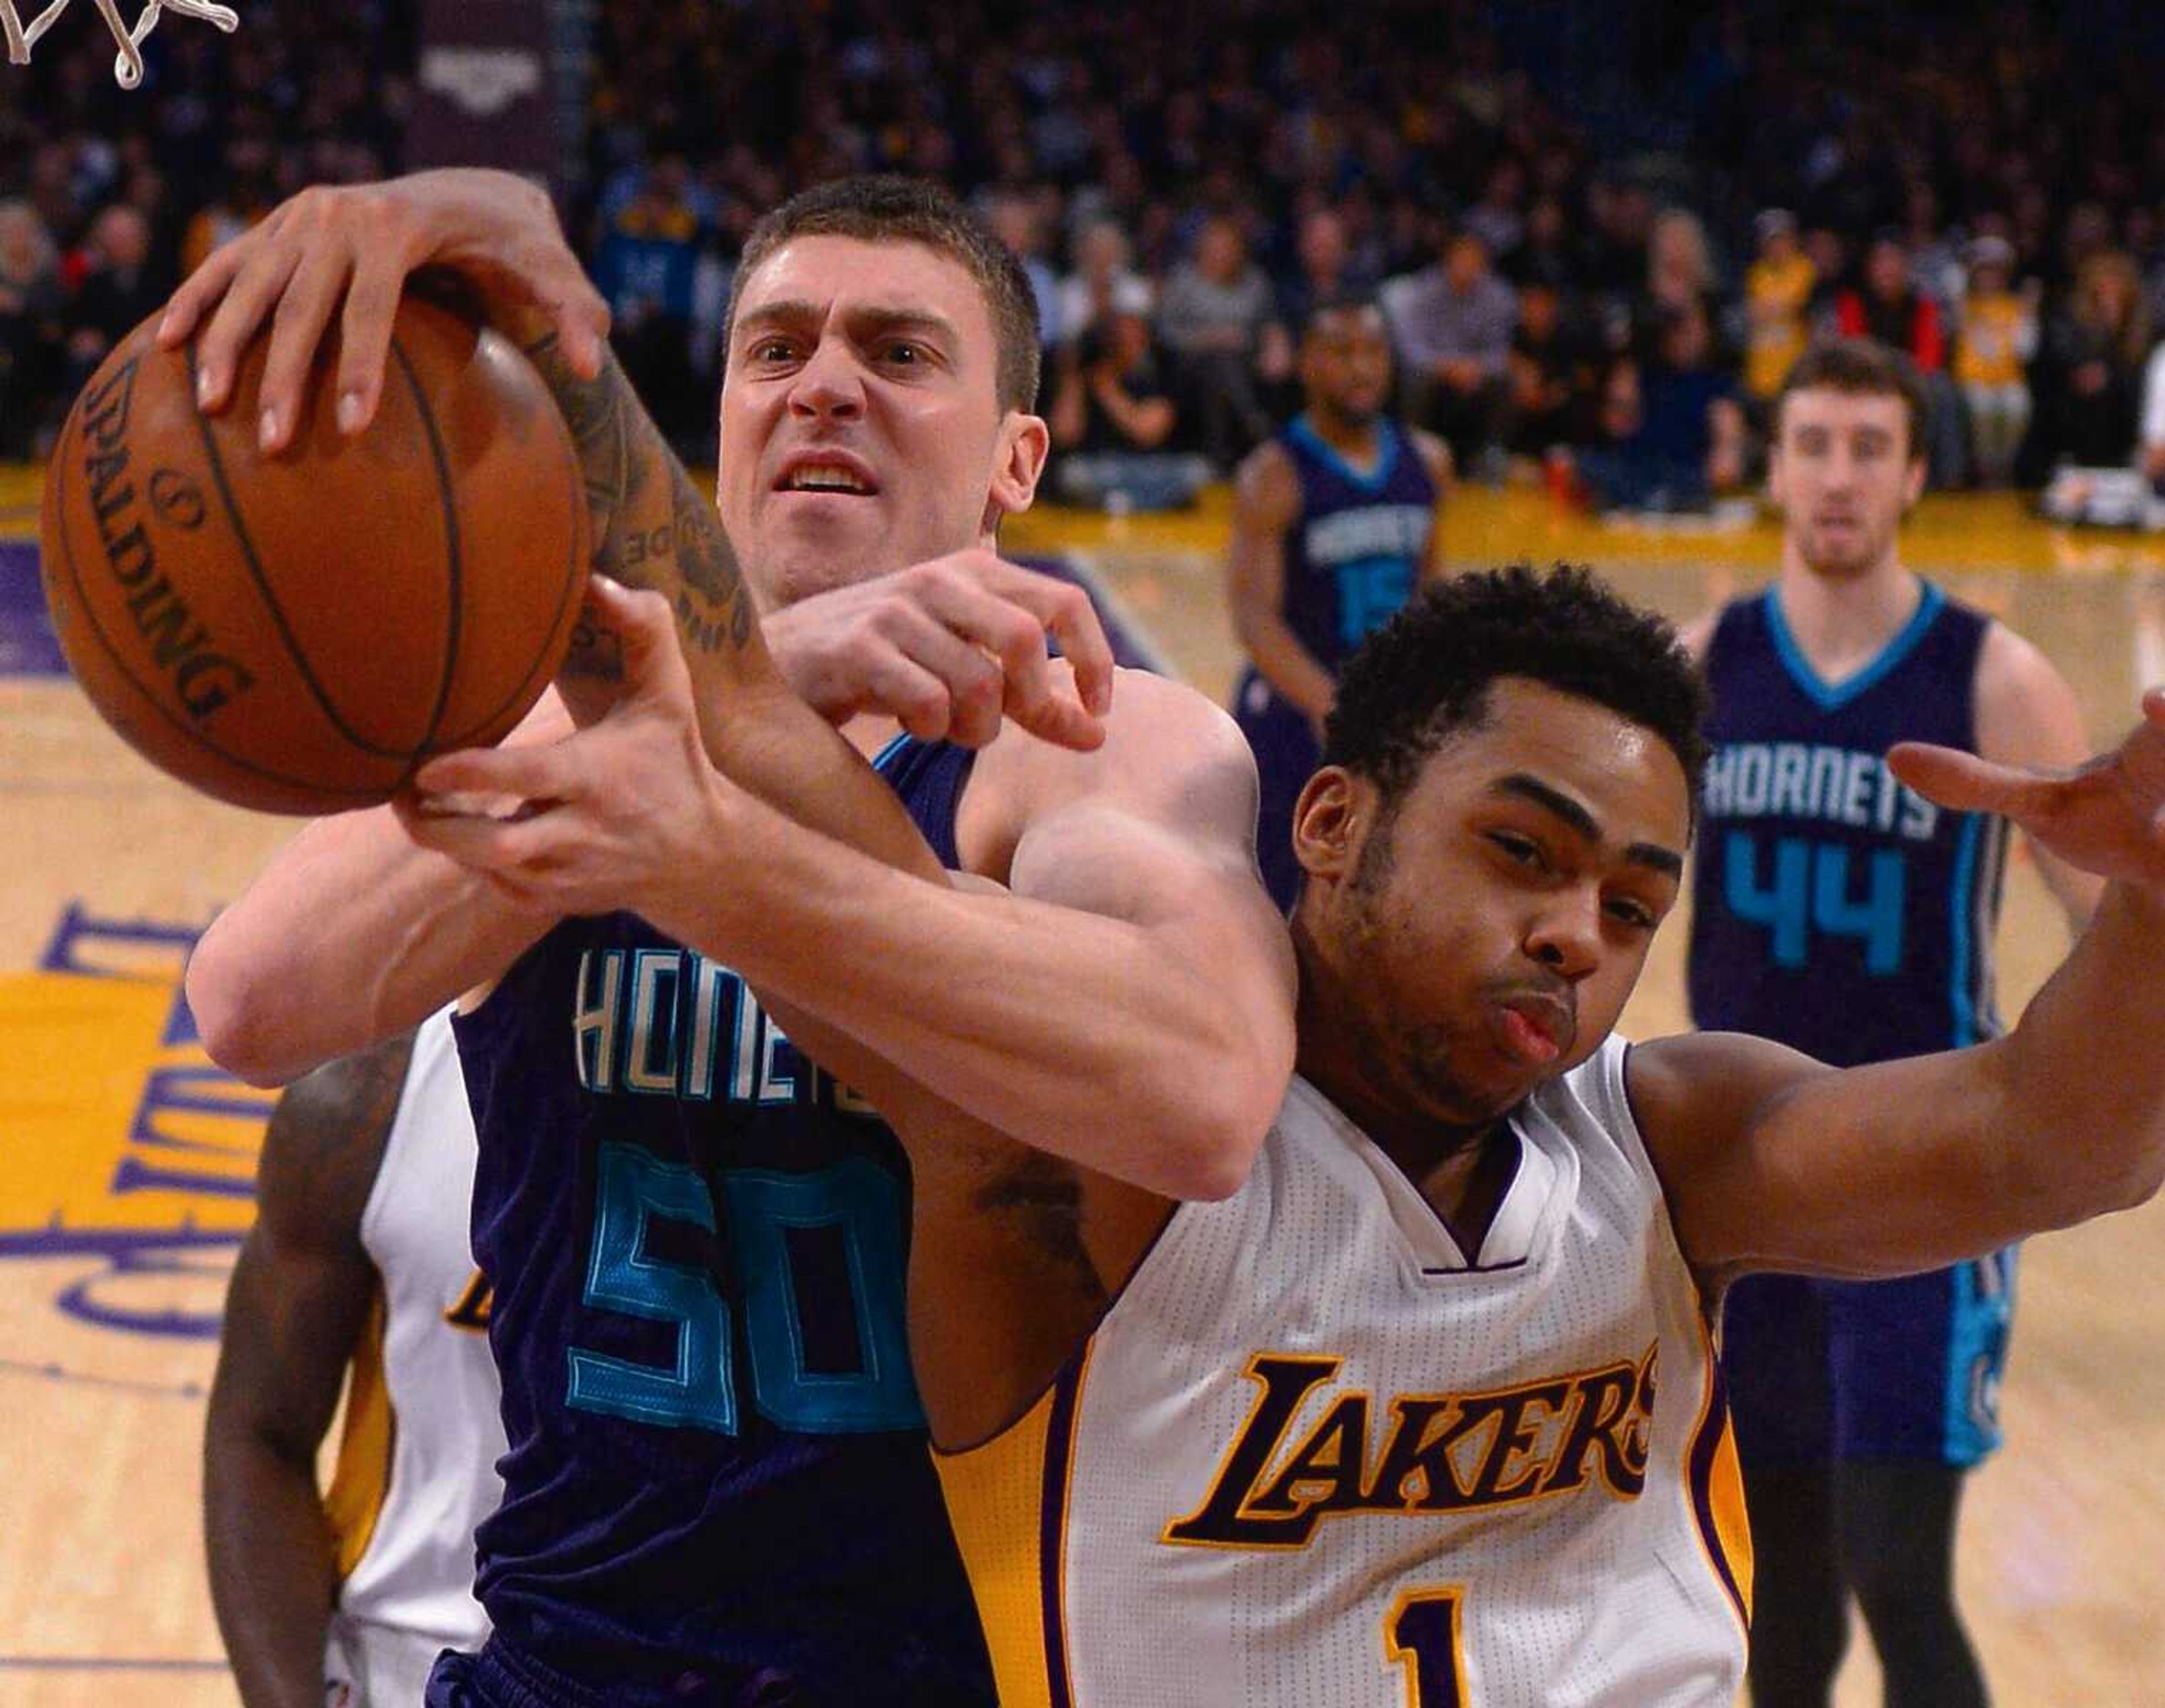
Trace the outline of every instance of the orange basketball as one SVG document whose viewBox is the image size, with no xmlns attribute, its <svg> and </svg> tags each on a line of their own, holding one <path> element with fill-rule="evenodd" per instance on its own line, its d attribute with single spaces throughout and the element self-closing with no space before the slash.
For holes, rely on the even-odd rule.
<svg viewBox="0 0 2165 1708">
<path fill-rule="evenodd" d="M 159 350 L 148 321 L 114 350 L 76 402 L 48 468 L 42 524 L 42 580 L 59 639 L 76 677 L 104 718 L 147 759 L 207 794 L 255 810 L 319 815 L 384 801 L 433 754 L 499 740 L 530 708 L 561 663 L 579 610 L 588 560 L 588 522 L 575 450 L 560 414 L 529 361 L 498 335 L 410 297 L 400 306 L 377 418 L 360 437 L 343 439 L 332 424 L 335 342 L 319 355 L 303 421 L 287 450 L 267 458 L 256 449 L 257 393 L 269 340 L 250 348 L 224 413 L 208 418 L 194 406 L 194 349 Z"/>
</svg>

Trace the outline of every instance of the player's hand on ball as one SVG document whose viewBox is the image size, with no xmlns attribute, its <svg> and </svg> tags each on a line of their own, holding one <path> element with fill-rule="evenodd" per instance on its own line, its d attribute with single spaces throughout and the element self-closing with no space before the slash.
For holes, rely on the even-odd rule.
<svg viewBox="0 0 2165 1708">
<path fill-rule="evenodd" d="M 598 371 L 609 321 L 607 308 L 565 242 L 547 194 L 511 173 L 452 168 L 371 185 L 310 187 L 282 204 L 260 225 L 213 253 L 173 296 L 156 335 L 163 348 L 176 348 L 201 328 L 196 355 L 198 407 L 213 414 L 228 402 L 241 352 L 267 322 L 272 339 L 260 392 L 259 439 L 266 453 L 284 449 L 302 416 L 303 394 L 312 365 L 334 317 L 339 328 L 336 423 L 348 436 L 362 431 L 374 417 L 385 376 L 393 319 L 408 276 L 425 265 L 447 266 L 482 288 L 493 314 L 519 309 L 554 326 L 574 371 L 588 379 Z"/>
<path fill-rule="evenodd" d="M 555 743 L 463 750 L 436 758 L 419 770 L 413 790 L 393 803 L 411 838 L 484 875 L 522 906 L 564 916 L 629 908 L 658 922 L 669 913 L 668 898 L 711 854 L 737 791 L 707 760 L 693 705 L 689 678 L 667 603 L 658 593 L 632 591 L 596 576 L 583 619 L 618 636 L 623 670 L 615 699 L 599 719 Z"/>
<path fill-rule="evenodd" d="M 1071 582 L 1006 562 L 990 551 L 971 549 L 914 565 L 902 572 L 802 599 L 766 618 L 761 629 L 778 668 L 798 696 L 835 723 L 866 711 L 891 714 L 914 736 L 979 748 L 994 739 L 1006 718 L 1046 741 L 1077 750 L 1094 750 L 1105 738 L 1101 718 L 1111 704 L 1114 668 L 1111 649 L 1088 595 Z M 1046 634 L 1056 639 L 1070 671 L 1046 654 Z"/>
<path fill-rule="evenodd" d="M 1899 780 L 1945 807 L 2000 814 L 2020 826 L 2036 843 L 2079 869 L 2165 895 L 2165 687 L 2152 689 L 2142 699 L 2142 721 L 2118 748 L 2071 773 L 2044 773 L 1994 765 L 1967 753 L 1923 744 L 1901 744 L 1889 752 L 1889 764 Z"/>
</svg>

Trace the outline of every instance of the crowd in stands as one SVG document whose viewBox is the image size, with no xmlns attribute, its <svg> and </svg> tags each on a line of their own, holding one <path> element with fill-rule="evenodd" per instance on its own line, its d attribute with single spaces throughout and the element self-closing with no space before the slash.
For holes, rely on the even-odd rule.
<svg viewBox="0 0 2165 1708">
<path fill-rule="evenodd" d="M 673 438 L 704 447 L 732 261 L 753 218 L 791 191 L 844 171 L 934 174 L 975 200 L 1023 258 L 1039 297 L 1060 490 L 1080 498 L 1168 503 L 1228 467 L 1294 404 L 1298 328 L 1320 303 L 1374 297 L 1399 350 L 1401 407 L 1446 436 L 1467 476 L 1537 478 L 1605 504 L 1692 507 L 1756 479 L 1768 402 L 1810 339 L 1868 332 L 1910 354 L 1934 399 L 1928 449 L 1936 484 L 2038 486 L 2062 463 L 2165 469 L 2165 31 L 2110 0 L 1978 8 L 1952 4 L 1805 13 L 1774 3 L 1503 9 L 1433 0 L 1225 0 L 1205 8 L 1129 0 L 1017 10 L 982 1 L 614 0 L 598 12 L 587 178 L 570 204 L 629 369 Z M 414 8 L 380 1 L 344 8 L 255 8 L 236 37 L 162 29 L 145 90 L 115 97 L 103 34 L 50 37 L 0 109 L 0 456 L 35 454 L 73 385 L 189 263 L 302 181 L 365 177 L 396 166 Z"/>
</svg>

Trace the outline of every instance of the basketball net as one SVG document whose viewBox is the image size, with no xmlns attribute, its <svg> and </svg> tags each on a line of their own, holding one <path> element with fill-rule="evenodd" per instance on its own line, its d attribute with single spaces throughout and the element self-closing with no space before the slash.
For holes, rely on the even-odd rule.
<svg viewBox="0 0 2165 1708">
<path fill-rule="evenodd" d="M 148 0 L 132 30 L 122 20 L 117 0 L 95 0 L 119 47 L 113 73 L 121 87 L 133 90 L 142 81 L 144 66 L 140 47 L 166 10 L 203 19 L 229 34 L 238 29 L 239 15 L 228 7 L 203 0 Z M 15 10 L 16 0 L 0 0 L 0 34 L 4 34 L 9 60 L 18 65 L 29 63 L 32 47 L 66 9 L 70 0 L 54 0 L 24 28 Z"/>
</svg>

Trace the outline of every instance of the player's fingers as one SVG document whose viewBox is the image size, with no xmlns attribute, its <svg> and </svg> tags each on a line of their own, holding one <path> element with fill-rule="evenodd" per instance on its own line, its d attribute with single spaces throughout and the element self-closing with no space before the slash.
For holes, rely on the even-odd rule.
<svg viewBox="0 0 2165 1708">
<path fill-rule="evenodd" d="M 274 312 L 269 350 L 258 392 L 260 447 L 267 454 L 279 452 L 292 441 L 306 404 L 306 389 L 327 328 L 344 294 L 350 274 L 351 259 L 344 251 L 311 250 L 297 267 Z"/>
<path fill-rule="evenodd" d="M 1984 760 L 1974 754 L 1941 746 L 1919 743 L 1900 743 L 1888 752 L 1888 765 L 1898 780 L 1941 806 L 1957 811 L 1989 812 L 2016 819 L 2036 817 L 2052 809 L 2067 785 L 2062 780 L 2042 776 Z"/>
<path fill-rule="evenodd" d="M 2142 696 L 2141 708 L 2144 717 L 2154 727 L 2165 728 L 2165 684 L 2148 689 Z"/>
<path fill-rule="evenodd" d="M 176 348 L 187 339 L 201 319 L 218 304 L 236 275 L 251 256 L 254 250 L 245 236 L 212 252 L 171 296 L 155 334 L 157 344 L 168 349 Z"/>
<path fill-rule="evenodd" d="M 284 292 L 301 260 L 301 250 L 291 245 L 273 245 L 260 250 L 255 262 L 233 278 L 195 346 L 193 355 L 198 407 L 214 414 L 228 402 L 242 350 L 255 335 Z"/>
<path fill-rule="evenodd" d="M 944 621 L 914 606 L 901 605 L 888 612 L 874 641 L 865 686 L 869 701 L 898 717 L 910 733 L 925 739 L 949 739 L 966 746 L 982 747 L 997 737 L 1007 696 L 1007 677 L 1003 664 L 952 618 Z"/>
<path fill-rule="evenodd" d="M 673 612 L 667 599 L 655 591 L 629 589 L 608 576 L 591 575 L 585 613 L 600 628 L 615 633 L 619 639 L 628 693 L 680 696 L 690 703 L 689 676 Z"/>
<path fill-rule="evenodd" d="M 477 817 L 447 807 L 452 796 L 499 796 L 530 802 L 575 799 L 582 793 L 580 759 L 572 740 L 538 746 L 465 749 L 435 757 L 421 766 L 413 780 L 415 811 L 424 817 Z"/>
<path fill-rule="evenodd" d="M 336 418 L 339 433 L 350 437 L 364 430 L 374 418 L 380 399 L 394 322 L 406 276 L 404 266 L 388 254 L 364 250 L 359 256 L 348 285 L 340 319 L 340 348 L 336 378 Z"/>
<path fill-rule="evenodd" d="M 1014 575 L 1027 578 L 1014 596 L 1036 616 L 1044 629 L 1052 634 L 1061 654 L 1073 667 L 1075 691 L 1083 707 L 1101 717 L 1111 709 L 1116 660 L 1096 607 L 1082 587 L 1014 565 L 1004 565 Z"/>
<path fill-rule="evenodd" d="M 583 380 L 592 380 L 599 374 L 612 321 L 606 301 L 577 268 L 557 269 L 559 275 L 545 291 L 542 304 L 553 320 L 567 360 L 575 375 Z"/>
<path fill-rule="evenodd" d="M 398 814 L 408 836 L 418 844 L 443 854 L 466 868 L 502 876 L 535 894 L 545 892 L 545 878 L 559 851 L 566 845 L 568 834 L 552 813 L 503 817 L 431 812 L 424 798 L 408 800 Z"/>
<path fill-rule="evenodd" d="M 1051 666 L 1050 693 L 1026 719 L 1018 715 L 1016 720 L 1040 738 L 1077 751 L 1093 751 L 1103 744 L 1106 735 L 1104 720 L 1082 702 L 1076 674 L 1057 660 Z"/>
</svg>

